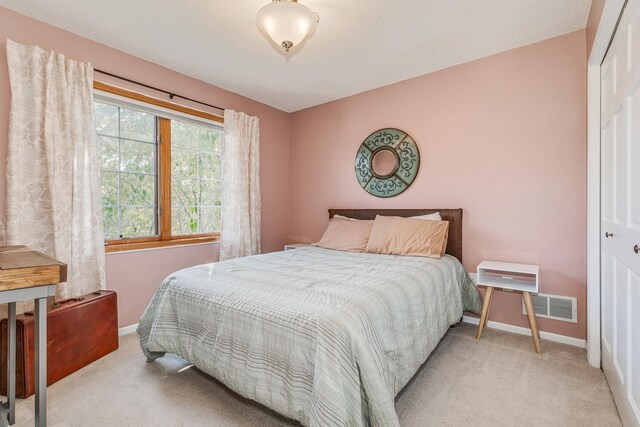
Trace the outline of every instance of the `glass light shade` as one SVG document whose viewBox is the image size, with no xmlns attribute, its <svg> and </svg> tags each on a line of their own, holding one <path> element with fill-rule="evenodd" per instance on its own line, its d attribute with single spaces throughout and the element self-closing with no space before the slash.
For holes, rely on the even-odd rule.
<svg viewBox="0 0 640 427">
<path fill-rule="evenodd" d="M 291 0 L 276 0 L 265 6 L 258 12 L 257 19 L 258 24 L 262 31 L 269 35 L 272 40 L 279 45 L 283 46 L 287 52 L 292 47 L 297 45 L 307 37 L 314 27 L 318 20 L 317 14 L 307 7 Z"/>
</svg>

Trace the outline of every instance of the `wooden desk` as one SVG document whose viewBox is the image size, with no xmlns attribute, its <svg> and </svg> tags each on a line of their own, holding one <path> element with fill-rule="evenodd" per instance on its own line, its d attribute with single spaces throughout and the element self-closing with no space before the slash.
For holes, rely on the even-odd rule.
<svg viewBox="0 0 640 427">
<path fill-rule="evenodd" d="M 15 386 L 16 364 L 16 302 L 24 300 L 34 300 L 35 328 L 35 425 L 41 427 L 46 425 L 46 395 L 47 369 L 46 365 L 47 335 L 46 329 L 47 311 L 47 297 L 55 295 L 56 284 L 67 280 L 67 265 L 39 252 L 32 250 L 25 246 L 7 246 L 0 248 L 0 303 L 8 303 L 8 353 L 7 402 L 0 403 L 0 425 L 7 426 L 15 423 Z"/>
</svg>

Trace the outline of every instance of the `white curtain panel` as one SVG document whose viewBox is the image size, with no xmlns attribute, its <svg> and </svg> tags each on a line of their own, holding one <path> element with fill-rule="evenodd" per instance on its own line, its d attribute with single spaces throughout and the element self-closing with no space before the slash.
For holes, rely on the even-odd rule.
<svg viewBox="0 0 640 427">
<path fill-rule="evenodd" d="M 223 168 L 222 217 L 220 260 L 259 254 L 261 250 L 261 220 L 259 119 L 234 110 L 225 110 L 224 119 Z"/>
<path fill-rule="evenodd" d="M 37 47 L 21 45 L 7 39 L 7 52 L 11 93 L 11 102 L 7 164 L 7 193 L 5 214 L 7 243 L 26 245 L 68 264 L 68 281 L 58 287 L 56 299 L 68 298 L 105 288 L 105 259 L 101 208 L 100 181 L 93 99 L 93 68 L 89 65 L 66 59 L 63 55 L 45 51 Z"/>
</svg>

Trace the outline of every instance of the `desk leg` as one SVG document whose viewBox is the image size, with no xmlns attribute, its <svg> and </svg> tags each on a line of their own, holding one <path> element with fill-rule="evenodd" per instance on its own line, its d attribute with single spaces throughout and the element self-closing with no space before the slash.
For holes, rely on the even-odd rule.
<svg viewBox="0 0 640 427">
<path fill-rule="evenodd" d="M 42 427 L 46 426 L 46 407 L 47 357 L 47 329 L 46 325 L 47 317 L 47 297 L 35 299 L 35 384 L 35 423 L 36 427 Z"/>
<path fill-rule="evenodd" d="M 15 424 L 15 406 L 16 408 L 15 395 L 16 367 L 16 303 L 11 301 L 8 305 L 8 346 L 7 385 L 8 421 L 10 425 Z"/>
</svg>

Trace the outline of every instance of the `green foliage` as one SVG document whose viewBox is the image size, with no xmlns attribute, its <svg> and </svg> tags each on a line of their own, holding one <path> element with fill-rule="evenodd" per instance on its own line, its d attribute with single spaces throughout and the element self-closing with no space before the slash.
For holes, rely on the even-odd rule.
<svg viewBox="0 0 640 427">
<path fill-rule="evenodd" d="M 137 141 L 148 142 L 155 143 L 155 125 L 156 121 L 154 115 L 138 111 L 120 108 L 120 127 L 120 137 Z"/>
<path fill-rule="evenodd" d="M 97 133 L 100 135 L 119 137 L 119 126 L 118 122 L 119 112 L 118 107 L 113 105 L 95 102 L 96 122 Z"/>
<path fill-rule="evenodd" d="M 141 237 L 157 234 L 157 170 L 156 120 L 154 115 L 96 101 L 95 105 L 101 172 L 101 188 L 105 234 L 106 239 Z M 221 132 L 216 128 L 185 121 L 171 120 L 172 153 L 172 235 L 183 235 L 207 233 L 220 231 L 221 221 Z"/>
<path fill-rule="evenodd" d="M 220 230 L 221 220 L 220 208 L 221 204 L 221 167 L 220 155 L 221 133 L 216 129 L 205 126 L 173 120 L 172 125 L 172 234 L 177 235 L 197 234 L 215 232 Z"/>
<path fill-rule="evenodd" d="M 96 101 L 95 106 L 101 170 L 101 188 L 105 234 L 105 239 L 129 238 L 156 235 L 156 213 L 157 209 L 156 192 L 156 140 L 155 117 L 150 114 L 126 109 Z"/>
</svg>

